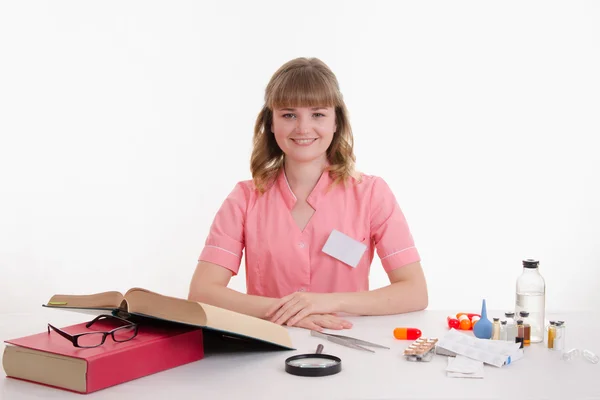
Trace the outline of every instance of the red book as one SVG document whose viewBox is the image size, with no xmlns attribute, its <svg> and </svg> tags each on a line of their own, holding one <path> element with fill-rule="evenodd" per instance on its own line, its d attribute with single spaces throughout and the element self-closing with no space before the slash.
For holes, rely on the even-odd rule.
<svg viewBox="0 0 600 400">
<path fill-rule="evenodd" d="M 52 330 L 12 340 L 7 340 L 3 358 L 3 365 L 6 376 L 86 394 L 195 361 L 204 358 L 203 333 L 202 328 L 171 324 L 146 324 L 140 323 L 137 335 L 129 341 L 117 343 L 109 335 L 102 346 L 88 349 L 75 347 L 70 341 Z M 68 333 L 73 334 L 94 331 L 109 331 L 120 325 L 110 320 L 100 320 L 87 329 L 84 323 L 59 328 Z"/>
</svg>

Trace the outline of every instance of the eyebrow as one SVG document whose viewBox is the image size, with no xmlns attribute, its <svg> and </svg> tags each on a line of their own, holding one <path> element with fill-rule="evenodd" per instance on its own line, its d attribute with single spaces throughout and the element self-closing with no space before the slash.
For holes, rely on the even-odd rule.
<svg viewBox="0 0 600 400">
<path fill-rule="evenodd" d="M 310 110 L 314 111 L 321 110 L 327 110 L 327 108 L 325 107 L 314 107 Z M 294 108 L 282 108 L 278 110 L 281 111 L 296 111 L 296 109 Z"/>
</svg>

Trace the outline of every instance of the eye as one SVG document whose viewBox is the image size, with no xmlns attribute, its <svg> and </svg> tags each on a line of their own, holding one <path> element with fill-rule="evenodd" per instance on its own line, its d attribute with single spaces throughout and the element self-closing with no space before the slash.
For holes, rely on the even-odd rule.
<svg viewBox="0 0 600 400">
<path fill-rule="evenodd" d="M 316 116 L 325 117 L 325 115 L 321 113 L 316 113 L 312 115 Z"/>
<path fill-rule="evenodd" d="M 290 113 L 286 114 L 281 115 L 283 116 L 281 117 L 286 118 L 294 117 L 294 114 L 289 114 Z"/>
</svg>

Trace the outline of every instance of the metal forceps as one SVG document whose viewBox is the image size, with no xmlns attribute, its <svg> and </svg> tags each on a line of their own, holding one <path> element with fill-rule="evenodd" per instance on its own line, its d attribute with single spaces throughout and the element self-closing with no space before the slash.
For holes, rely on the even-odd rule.
<svg viewBox="0 0 600 400">
<path fill-rule="evenodd" d="M 317 331 L 311 330 L 311 336 L 313 336 L 325 339 L 334 343 L 340 344 L 354 349 L 362 350 L 375 353 L 374 351 L 362 346 L 369 346 L 373 347 L 387 349 L 391 349 L 385 346 L 365 341 L 347 336 L 334 334 L 322 333 Z"/>
</svg>

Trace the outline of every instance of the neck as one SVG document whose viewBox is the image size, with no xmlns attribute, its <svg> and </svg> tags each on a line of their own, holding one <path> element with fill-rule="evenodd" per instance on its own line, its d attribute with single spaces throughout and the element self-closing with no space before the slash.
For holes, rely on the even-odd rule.
<svg viewBox="0 0 600 400">
<path fill-rule="evenodd" d="M 297 162 L 289 159 L 285 159 L 284 166 L 286 177 L 291 188 L 295 195 L 299 198 L 305 199 L 314 188 L 327 165 L 327 159 L 320 159 L 309 162 Z"/>
</svg>

